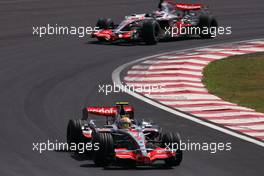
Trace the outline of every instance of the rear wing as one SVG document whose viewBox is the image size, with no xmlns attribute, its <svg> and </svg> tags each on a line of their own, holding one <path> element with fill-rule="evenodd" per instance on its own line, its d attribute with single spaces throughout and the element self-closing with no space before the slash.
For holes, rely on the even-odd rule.
<svg viewBox="0 0 264 176">
<path fill-rule="evenodd" d="M 198 10 L 203 8 L 203 5 L 201 4 L 175 4 L 175 9 L 184 10 Z"/>
<path fill-rule="evenodd" d="M 133 113 L 133 111 L 134 111 L 132 106 L 131 106 L 126 105 L 122 106 L 122 112 L 120 111 L 118 106 L 108 107 L 98 107 L 92 106 L 84 108 L 82 114 L 82 119 L 86 120 L 87 118 L 88 120 L 88 114 L 94 114 L 99 116 L 112 117 L 117 115 L 121 113 Z"/>
<path fill-rule="evenodd" d="M 86 111 L 89 113 L 102 116 L 115 116 L 117 113 L 117 108 L 115 107 L 88 107 L 87 106 Z"/>
</svg>

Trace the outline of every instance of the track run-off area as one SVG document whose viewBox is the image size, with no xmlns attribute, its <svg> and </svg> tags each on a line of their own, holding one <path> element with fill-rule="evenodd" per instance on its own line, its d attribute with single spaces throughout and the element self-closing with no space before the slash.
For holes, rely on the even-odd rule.
<svg viewBox="0 0 264 176">
<path fill-rule="evenodd" d="M 197 116 L 197 122 L 202 122 L 199 120 L 205 120 L 201 123 L 211 127 L 254 143 L 264 147 L 264 114 L 249 108 L 239 106 L 233 103 L 227 102 L 216 96 L 209 93 L 202 82 L 203 74 L 203 70 L 210 62 L 225 58 L 230 56 L 247 54 L 264 51 L 264 39 L 258 39 L 260 40 L 245 41 L 228 44 L 223 44 L 199 48 L 160 54 L 138 59 L 138 63 L 134 64 L 136 60 L 129 64 L 125 64 L 125 66 L 131 66 L 127 71 L 123 79 L 116 79 L 116 72 L 114 72 L 113 81 L 122 82 L 133 88 L 135 92 L 128 92 L 138 98 L 144 96 L 146 101 L 153 105 L 153 101 L 169 108 L 178 112 L 179 116 L 183 111 L 194 116 L 187 119 L 192 119 Z M 121 67 L 117 69 L 120 74 Z M 234 134 L 234 130 L 239 133 Z M 248 137 L 250 137 L 257 139 L 255 140 Z M 220 126 L 216 127 L 217 123 Z"/>
</svg>

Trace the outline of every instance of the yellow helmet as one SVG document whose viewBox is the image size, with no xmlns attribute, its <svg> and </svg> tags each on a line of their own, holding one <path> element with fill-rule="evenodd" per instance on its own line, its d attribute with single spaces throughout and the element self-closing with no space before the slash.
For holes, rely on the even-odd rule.
<svg viewBox="0 0 264 176">
<path fill-rule="evenodd" d="M 124 117 L 120 119 L 118 123 L 118 127 L 122 129 L 129 129 L 130 128 L 132 123 L 130 119 L 131 118 L 125 117 Z"/>
</svg>

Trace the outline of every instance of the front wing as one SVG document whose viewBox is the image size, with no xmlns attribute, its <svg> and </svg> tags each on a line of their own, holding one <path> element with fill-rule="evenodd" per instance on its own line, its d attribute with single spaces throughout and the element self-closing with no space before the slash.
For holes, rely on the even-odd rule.
<svg viewBox="0 0 264 176">
<path fill-rule="evenodd" d="M 137 163 L 144 164 L 150 164 L 156 161 L 157 160 L 164 160 L 168 158 L 174 157 L 176 156 L 176 152 L 174 151 L 168 150 L 164 148 L 157 148 L 147 153 L 147 155 L 140 154 L 142 153 L 134 150 L 128 150 L 125 148 L 118 148 L 116 149 L 115 150 L 115 154 L 116 158 L 121 159 L 128 159 L 136 161 Z"/>
</svg>

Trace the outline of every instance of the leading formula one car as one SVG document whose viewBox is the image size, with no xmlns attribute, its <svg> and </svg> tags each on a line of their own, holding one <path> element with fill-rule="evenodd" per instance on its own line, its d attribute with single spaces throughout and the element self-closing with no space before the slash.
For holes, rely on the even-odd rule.
<svg viewBox="0 0 264 176">
<path fill-rule="evenodd" d="M 178 147 L 172 148 L 172 146 L 179 146 L 180 138 L 178 134 L 170 132 L 165 132 L 156 124 L 144 121 L 139 121 L 134 118 L 134 111 L 132 106 L 130 106 L 125 102 L 120 102 L 112 107 L 87 107 L 84 111 L 84 118 L 88 118 L 87 114 L 90 113 L 103 116 L 106 116 L 106 124 L 99 128 L 92 119 L 88 123 L 88 119 L 76 120 L 70 120 L 68 125 L 67 134 L 68 143 L 84 141 L 98 144 L 98 149 L 90 153 L 94 162 L 98 166 L 121 165 L 127 166 L 150 165 L 158 160 L 164 160 L 166 166 L 179 166 L 182 160 L 182 151 Z M 126 126 L 128 128 L 122 128 L 122 126 Z"/>
<path fill-rule="evenodd" d="M 180 36 L 193 35 L 198 35 L 203 38 L 212 38 L 215 33 L 218 24 L 216 20 L 210 13 L 208 10 L 208 8 L 200 4 L 172 4 L 173 8 L 169 11 L 164 11 L 160 10 L 149 14 L 135 14 L 130 16 L 126 16 L 124 20 L 118 25 L 115 25 L 111 19 L 100 18 L 97 23 L 98 31 L 93 32 L 91 35 L 92 38 L 96 38 L 100 41 L 114 42 L 117 41 L 142 41 L 148 44 L 156 44 L 160 39 L 175 38 Z M 205 33 L 201 31 L 207 29 Z M 186 31 L 190 31 L 187 33 Z"/>
</svg>

